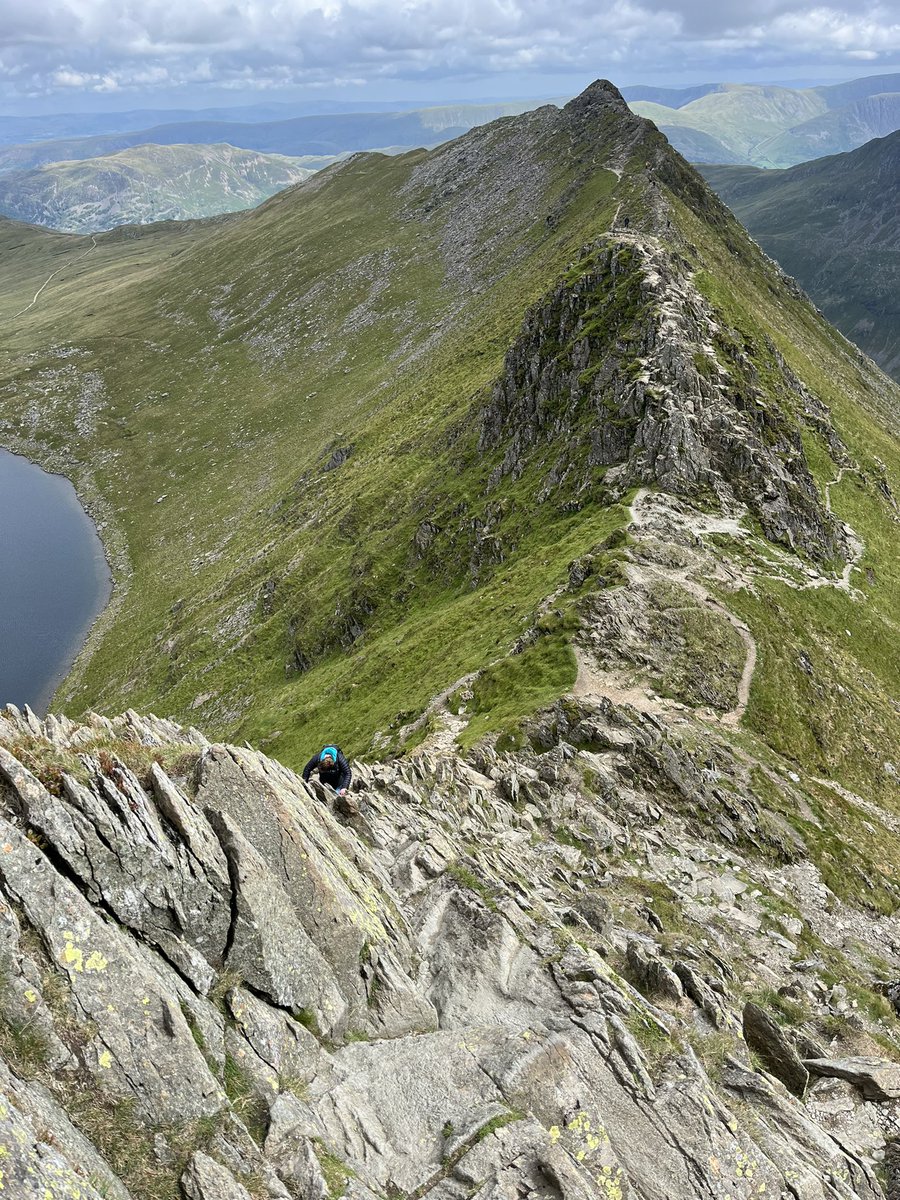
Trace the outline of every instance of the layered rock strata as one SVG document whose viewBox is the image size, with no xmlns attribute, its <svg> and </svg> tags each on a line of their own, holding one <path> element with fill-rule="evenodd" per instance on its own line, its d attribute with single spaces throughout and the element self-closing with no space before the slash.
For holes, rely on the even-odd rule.
<svg viewBox="0 0 900 1200">
<path fill-rule="evenodd" d="M 0 719 L 0 922 L 4 984 L 0 1001 L 0 1169 L 5 1194 L 24 1197 L 321 1200 L 327 1196 L 460 1199 L 682 1197 L 879 1198 L 879 1173 L 897 1115 L 894 1018 L 850 1005 L 848 988 L 825 982 L 841 951 L 860 997 L 867 949 L 897 957 L 900 921 L 864 920 L 827 891 L 811 862 L 778 862 L 760 853 L 770 828 L 747 766 L 711 730 L 704 745 L 692 747 L 631 706 L 587 698 L 563 702 L 531 725 L 531 748 L 504 754 L 489 746 L 469 757 L 425 747 L 409 761 L 357 767 L 359 815 L 338 819 L 326 796 L 259 752 L 207 742 L 198 732 L 134 713 L 79 724 L 7 709 Z"/>
</svg>

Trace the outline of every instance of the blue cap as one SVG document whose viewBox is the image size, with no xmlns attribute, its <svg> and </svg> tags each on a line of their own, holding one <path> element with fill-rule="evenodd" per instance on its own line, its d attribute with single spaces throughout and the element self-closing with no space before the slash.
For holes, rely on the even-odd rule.
<svg viewBox="0 0 900 1200">
<path fill-rule="evenodd" d="M 331 757 L 337 763 L 338 753 L 337 748 L 333 746 L 324 747 L 319 756 L 320 762 L 327 757 Z"/>
</svg>

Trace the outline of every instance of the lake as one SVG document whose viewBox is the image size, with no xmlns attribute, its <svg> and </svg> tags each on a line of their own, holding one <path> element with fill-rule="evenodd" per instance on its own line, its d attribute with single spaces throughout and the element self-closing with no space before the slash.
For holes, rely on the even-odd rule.
<svg viewBox="0 0 900 1200">
<path fill-rule="evenodd" d="M 26 702 L 41 716 L 84 642 L 92 623 L 106 605 L 111 592 L 111 576 L 95 526 L 79 502 L 73 485 L 62 476 L 50 474 L 21 457 L 0 449 L 0 707 L 10 702 L 22 707 Z"/>
</svg>

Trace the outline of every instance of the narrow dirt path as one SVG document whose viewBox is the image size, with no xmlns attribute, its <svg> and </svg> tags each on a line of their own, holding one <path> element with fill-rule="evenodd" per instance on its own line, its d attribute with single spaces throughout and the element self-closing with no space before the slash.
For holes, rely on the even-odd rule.
<svg viewBox="0 0 900 1200">
<path fill-rule="evenodd" d="M 681 713 L 731 726 L 738 726 L 746 711 L 757 663 L 757 644 L 747 624 L 728 609 L 693 573 L 700 566 L 699 561 L 691 561 L 681 567 L 666 567 L 633 560 L 623 565 L 629 585 L 635 589 L 636 595 L 650 591 L 661 583 L 675 585 L 695 601 L 697 605 L 684 605 L 685 609 L 704 607 L 714 610 L 734 628 L 744 644 L 745 658 L 733 708 L 719 715 L 710 710 L 695 710 L 677 701 L 658 696 L 649 683 L 639 680 L 639 674 L 600 668 L 583 648 L 575 646 L 578 673 L 573 690 L 575 696 L 601 696 L 655 715 Z M 701 543 L 705 535 L 724 533 L 746 538 L 747 532 L 740 525 L 738 516 L 706 514 L 673 508 L 662 494 L 643 487 L 636 492 L 629 507 L 630 519 L 627 528 L 640 540 L 641 534 L 648 534 L 660 519 L 677 522 L 680 528 Z M 657 534 L 664 539 L 667 531 L 664 526 Z"/>
<path fill-rule="evenodd" d="M 677 570 L 650 569 L 631 564 L 625 571 L 633 582 L 663 580 L 675 583 L 703 604 L 713 609 L 731 624 L 743 641 L 746 655 L 737 693 L 737 704 L 719 717 L 720 724 L 738 726 L 746 711 L 757 662 L 757 645 L 750 628 L 700 582 L 691 576 L 691 565 Z M 697 538 L 714 533 L 727 533 L 745 537 L 746 531 L 742 529 L 737 517 L 698 513 L 682 514 L 683 526 Z M 639 528 L 648 522 L 644 510 L 647 499 L 652 493 L 645 487 L 636 493 L 631 506 L 632 525 Z"/>
<path fill-rule="evenodd" d="M 698 600 L 714 609 L 730 623 L 744 642 L 746 656 L 737 694 L 737 702 L 733 708 L 719 717 L 720 723 L 731 726 L 738 725 L 746 712 L 758 657 L 756 641 L 749 627 L 692 575 L 695 563 L 679 569 L 667 569 L 632 562 L 625 569 L 630 583 L 647 586 L 655 582 L 668 581 L 682 588 Z M 655 518 L 666 515 L 699 540 L 713 533 L 726 533 L 739 538 L 747 538 L 747 530 L 741 526 L 739 517 L 687 512 L 654 512 L 654 504 L 668 508 L 664 500 L 654 501 L 657 494 L 646 488 L 640 488 L 631 503 L 629 528 L 637 532 L 652 528 Z M 839 578 L 818 573 L 802 582 L 792 580 L 786 576 L 780 578 L 783 583 L 798 590 L 831 587 L 852 593 L 851 574 L 858 566 L 865 549 L 864 542 L 847 523 L 843 522 L 849 541 L 850 555 Z M 858 470 L 855 466 L 840 467 L 837 477 L 825 485 L 825 508 L 831 513 L 831 489 L 839 484 L 845 475 Z"/>
<path fill-rule="evenodd" d="M 82 254 L 73 259 L 66 262 L 50 274 L 35 294 L 31 302 L 18 312 L 11 317 L 14 320 L 28 312 L 35 304 L 41 294 L 55 276 L 62 272 L 62 271 L 80 261 L 95 249 L 97 244 L 95 235 L 91 235 L 92 245 Z"/>
<path fill-rule="evenodd" d="M 721 716 L 720 723 L 734 727 L 740 723 L 748 707 L 750 692 L 757 664 L 757 644 L 748 626 L 722 606 L 718 605 L 719 609 L 726 615 L 745 643 L 746 653 L 746 661 L 738 687 L 737 703 L 733 709 Z"/>
<path fill-rule="evenodd" d="M 842 480 L 848 468 L 841 466 L 836 478 L 825 484 L 825 507 L 827 512 L 832 513 L 831 494 L 831 488 L 838 485 Z M 852 471 L 856 468 L 850 468 Z"/>
</svg>

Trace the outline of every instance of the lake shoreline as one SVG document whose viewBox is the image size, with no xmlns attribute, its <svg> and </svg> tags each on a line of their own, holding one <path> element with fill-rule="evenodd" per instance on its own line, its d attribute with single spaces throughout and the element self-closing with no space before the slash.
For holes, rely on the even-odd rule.
<svg viewBox="0 0 900 1200">
<path fill-rule="evenodd" d="M 60 673 L 53 681 L 53 690 L 46 704 L 46 713 L 64 708 L 66 700 L 71 698 L 78 686 L 78 682 L 106 631 L 114 621 L 129 590 L 133 573 L 124 533 L 110 504 L 97 487 L 93 474 L 86 464 L 32 437 L 4 430 L 0 449 L 20 458 L 49 475 L 59 476 L 72 486 L 77 500 L 90 522 L 101 548 L 109 583 L 108 598 L 80 637 L 78 643 L 70 648 Z"/>
</svg>

